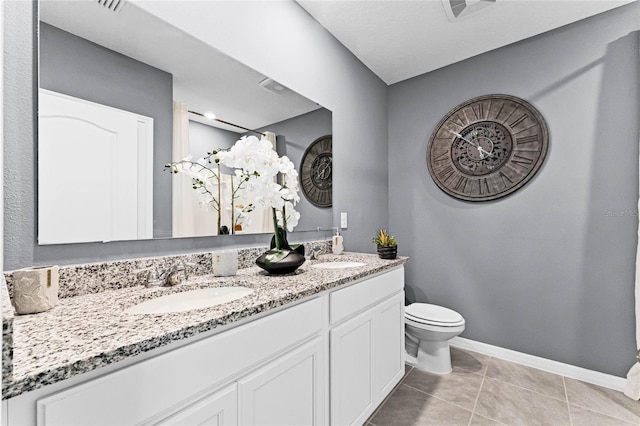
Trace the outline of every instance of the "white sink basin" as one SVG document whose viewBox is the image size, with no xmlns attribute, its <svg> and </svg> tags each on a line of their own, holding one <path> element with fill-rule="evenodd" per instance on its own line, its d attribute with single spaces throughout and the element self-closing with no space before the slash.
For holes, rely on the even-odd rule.
<svg viewBox="0 0 640 426">
<path fill-rule="evenodd" d="M 361 262 L 340 261 L 338 262 L 327 262 L 310 265 L 314 268 L 325 269 L 341 269 L 357 267 L 365 266 L 365 263 Z"/>
<path fill-rule="evenodd" d="M 231 287 L 224 287 L 206 288 L 167 295 L 142 302 L 127 309 L 123 312 L 130 314 L 157 314 L 186 311 L 205 308 L 225 303 L 238 299 L 253 293 L 252 289 L 240 286 L 235 286 Z"/>
</svg>

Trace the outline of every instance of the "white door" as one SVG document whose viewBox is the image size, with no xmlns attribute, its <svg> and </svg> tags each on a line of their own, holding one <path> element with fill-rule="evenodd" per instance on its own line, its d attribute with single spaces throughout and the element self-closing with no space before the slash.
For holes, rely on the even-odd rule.
<svg viewBox="0 0 640 426">
<path fill-rule="evenodd" d="M 374 308 L 359 315 L 334 328 L 330 332 L 330 342 L 331 424 L 336 426 L 353 425 L 362 425 L 373 412 L 375 405 L 374 379 L 373 375 L 375 362 L 374 341 Z"/>
<path fill-rule="evenodd" d="M 191 426 L 233 426 L 238 424 L 237 411 L 237 384 L 233 383 L 225 388 L 210 395 L 166 420 L 160 423 L 160 425 Z"/>
<path fill-rule="evenodd" d="M 135 114 L 42 89 L 39 92 L 38 198 L 38 243 L 48 244 L 152 238 L 152 172 L 153 119 Z"/>
<path fill-rule="evenodd" d="M 325 401 L 324 396 L 325 368 L 323 360 L 323 341 L 320 336 L 281 357 L 247 377 L 239 381 L 239 425 L 294 425 L 298 426 L 313 425 L 324 425 Z"/>
</svg>

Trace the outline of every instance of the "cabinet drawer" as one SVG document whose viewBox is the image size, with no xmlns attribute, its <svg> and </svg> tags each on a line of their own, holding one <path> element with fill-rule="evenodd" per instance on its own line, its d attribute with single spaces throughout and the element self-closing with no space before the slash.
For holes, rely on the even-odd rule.
<svg viewBox="0 0 640 426">
<path fill-rule="evenodd" d="M 351 316 L 404 289 L 404 268 L 400 267 L 388 272 L 370 278 L 346 288 L 334 292 L 330 294 L 330 320 L 332 325 L 337 323 Z"/>
<path fill-rule="evenodd" d="M 193 400 L 195 396 L 212 390 L 284 351 L 294 345 L 321 331 L 325 320 L 326 298 L 318 298 L 284 310 L 192 344 L 177 349 L 37 401 L 37 421 L 39 425 L 91 425 L 136 424 L 161 414 L 166 415 Z"/>
<path fill-rule="evenodd" d="M 178 413 L 158 424 L 160 426 L 205 425 L 234 426 L 238 424 L 238 420 L 237 383 L 233 383 L 225 388 L 182 410 Z"/>
</svg>

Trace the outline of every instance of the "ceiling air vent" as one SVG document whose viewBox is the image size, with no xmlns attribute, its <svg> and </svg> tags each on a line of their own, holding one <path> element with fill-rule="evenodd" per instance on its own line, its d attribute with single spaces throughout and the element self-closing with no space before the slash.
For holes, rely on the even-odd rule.
<svg viewBox="0 0 640 426">
<path fill-rule="evenodd" d="M 291 91 L 292 90 L 274 80 L 268 77 L 259 82 L 258 85 L 278 95 L 282 95 Z"/>
<path fill-rule="evenodd" d="M 460 18 L 468 16 L 477 12 L 490 5 L 494 4 L 497 0 L 442 0 L 447 16 L 450 21 L 455 21 Z"/>
<path fill-rule="evenodd" d="M 97 0 L 98 3 L 108 9 L 114 12 L 119 12 L 125 4 L 125 0 Z"/>
</svg>

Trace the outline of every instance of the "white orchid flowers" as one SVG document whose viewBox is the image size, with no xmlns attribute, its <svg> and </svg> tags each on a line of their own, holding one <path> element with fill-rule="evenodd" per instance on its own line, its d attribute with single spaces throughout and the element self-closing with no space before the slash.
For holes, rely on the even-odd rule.
<svg viewBox="0 0 640 426">
<path fill-rule="evenodd" d="M 273 209 L 274 224 L 291 232 L 299 222 L 300 214 L 294 209 L 299 199 L 298 174 L 293 163 L 285 156 L 279 157 L 269 141 L 252 136 L 244 136 L 228 150 L 213 151 L 204 158 L 194 162 L 189 158 L 165 165 L 174 173 L 184 173 L 192 178 L 193 188 L 197 194 L 199 204 L 205 208 L 218 211 L 218 227 L 220 230 L 220 207 L 232 209 L 232 229 L 239 223 L 247 223 L 256 206 Z M 231 180 L 230 190 L 222 191 L 220 165 L 234 170 Z"/>
<path fill-rule="evenodd" d="M 235 169 L 236 175 L 244 176 L 247 190 L 255 195 L 254 203 L 260 207 L 275 209 L 277 225 L 291 232 L 298 223 L 300 215 L 295 209 L 295 205 L 300 199 L 299 195 L 298 174 L 294 165 L 289 158 L 285 156 L 279 157 L 269 141 L 252 136 L 240 138 L 228 151 L 220 151 L 215 154 L 215 158 L 223 165 Z M 279 184 L 277 181 L 278 175 L 280 175 Z"/>
</svg>

